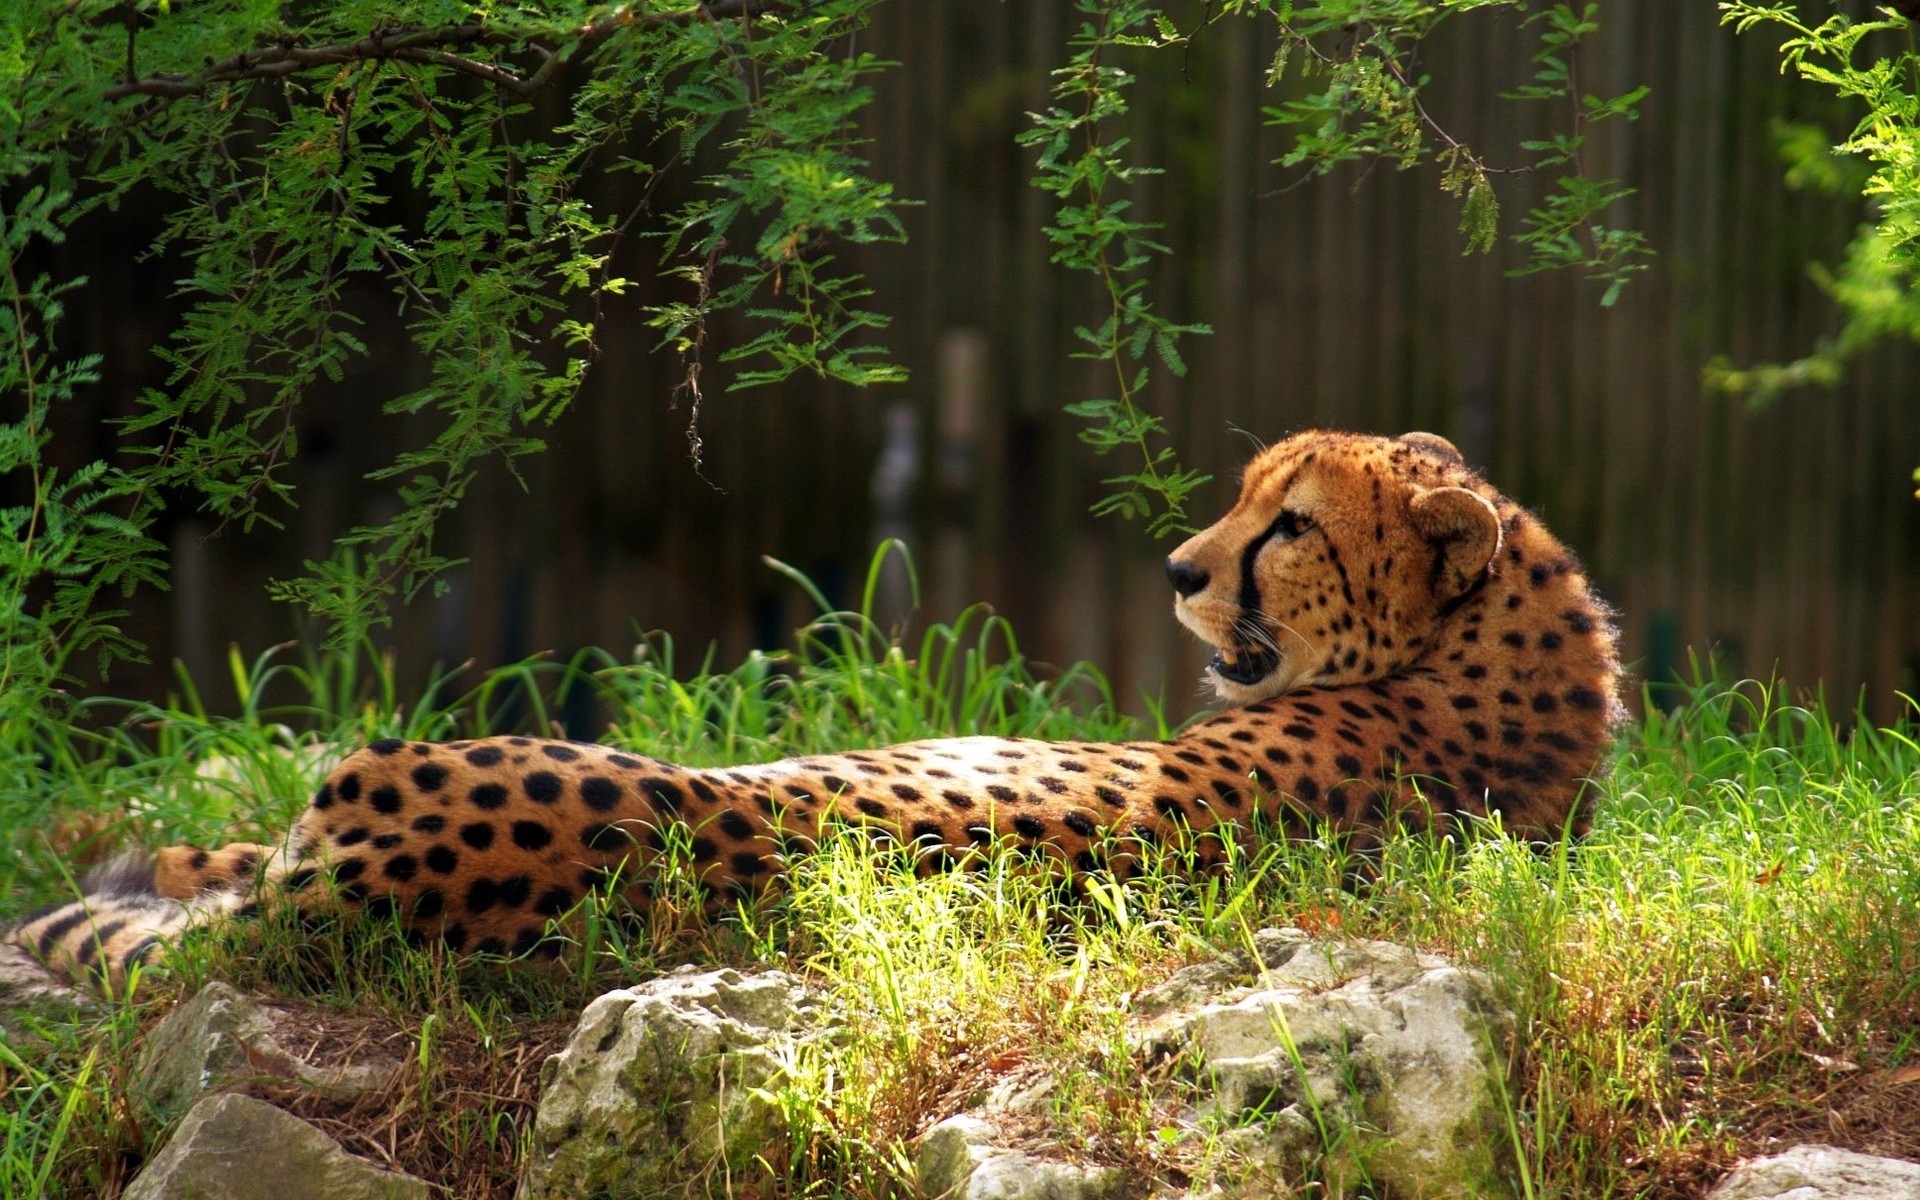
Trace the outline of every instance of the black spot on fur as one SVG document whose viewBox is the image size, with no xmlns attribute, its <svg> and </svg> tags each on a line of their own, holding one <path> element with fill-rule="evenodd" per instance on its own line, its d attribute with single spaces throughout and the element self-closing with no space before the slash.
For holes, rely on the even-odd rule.
<svg viewBox="0 0 1920 1200">
<path fill-rule="evenodd" d="M 468 750 L 464 756 L 467 762 L 476 767 L 485 768 L 498 765 L 505 757 L 504 751 L 495 746 L 481 746 Z"/>
<path fill-rule="evenodd" d="M 429 814 L 416 818 L 411 824 L 411 828 L 415 831 L 431 835 L 442 832 L 445 828 L 447 823 L 445 817 L 438 814 Z"/>
<path fill-rule="evenodd" d="M 369 795 L 369 802 L 375 811 L 387 815 L 392 815 L 400 812 L 403 806 L 403 800 L 398 790 L 392 786 L 384 785 L 374 789 Z"/>
<path fill-rule="evenodd" d="M 440 874 L 450 874 L 458 867 L 458 855 L 451 849 L 443 845 L 433 845 L 423 855 L 425 864 L 428 868 Z"/>
<path fill-rule="evenodd" d="M 543 755 L 556 762 L 567 763 L 578 761 L 581 756 L 579 752 L 571 747 L 552 743 L 541 745 L 540 750 Z"/>
<path fill-rule="evenodd" d="M 496 783 L 487 783 L 476 786 L 469 794 L 469 802 L 477 808 L 484 810 L 496 810 L 506 805 L 508 801 L 508 794 L 504 786 Z"/>
<path fill-rule="evenodd" d="M 676 814 L 684 806 L 684 797 L 678 787 L 664 779 L 656 778 L 649 778 L 641 782 L 641 789 L 659 810 Z"/>
<path fill-rule="evenodd" d="M 1013 823 L 1015 830 L 1021 835 L 1030 839 L 1039 839 L 1044 837 L 1046 833 L 1046 826 L 1044 820 L 1030 814 L 1022 814 L 1015 817 Z"/>
<path fill-rule="evenodd" d="M 384 876 L 397 881 L 404 882 L 412 879 L 418 873 L 418 862 L 412 855 L 397 855 L 387 860 L 382 869 Z"/>
<path fill-rule="evenodd" d="M 529 851 L 536 851 L 544 848 L 552 842 L 552 832 L 547 826 L 535 821 L 520 820 L 512 823 L 511 830 L 511 837 L 516 846 Z"/>
<path fill-rule="evenodd" d="M 406 745 L 403 741 L 396 739 L 381 739 L 369 743 L 365 748 L 374 754 L 385 757 L 398 753 Z"/>
<path fill-rule="evenodd" d="M 415 786 L 423 792 L 433 792 L 439 790 L 444 784 L 448 775 L 446 768 L 434 763 L 422 763 L 414 768 L 410 776 Z M 379 801 L 379 797 L 377 792 L 374 798 L 377 807 Z"/>
<path fill-rule="evenodd" d="M 619 805 L 622 794 L 621 785 L 612 779 L 600 776 L 590 776 L 579 781 L 579 792 L 582 802 L 590 809 L 596 812 L 608 812 Z"/>
<path fill-rule="evenodd" d="M 589 849 L 602 852 L 610 852 L 622 850 L 630 845 L 629 836 L 620 826 L 614 823 L 592 823 L 582 829 L 580 836 L 582 844 Z"/>
<path fill-rule="evenodd" d="M 464 825 L 460 832 L 461 840 L 471 848 L 478 850 L 486 850 L 492 845 L 495 838 L 495 829 L 490 823 L 479 822 Z"/>
</svg>

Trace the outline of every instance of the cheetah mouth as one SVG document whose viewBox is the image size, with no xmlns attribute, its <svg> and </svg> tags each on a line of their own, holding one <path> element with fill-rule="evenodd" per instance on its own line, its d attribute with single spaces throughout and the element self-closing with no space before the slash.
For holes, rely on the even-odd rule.
<svg viewBox="0 0 1920 1200">
<path fill-rule="evenodd" d="M 1272 674 L 1279 664 L 1280 658 L 1278 652 L 1268 647 L 1230 646 L 1219 649 L 1209 661 L 1209 669 L 1227 681 L 1244 686 L 1252 685 Z"/>
</svg>

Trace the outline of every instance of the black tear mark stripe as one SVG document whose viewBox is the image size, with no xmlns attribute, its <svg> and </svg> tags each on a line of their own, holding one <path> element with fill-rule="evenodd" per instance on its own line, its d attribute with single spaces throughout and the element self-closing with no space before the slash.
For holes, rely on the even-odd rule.
<svg viewBox="0 0 1920 1200">
<path fill-rule="evenodd" d="M 1239 602 L 1244 614 L 1260 612 L 1261 596 L 1253 575 L 1253 562 L 1262 548 L 1278 531 L 1287 514 L 1285 500 L 1300 472 L 1314 457 L 1310 454 L 1303 462 L 1296 464 L 1281 483 L 1277 492 L 1282 498 L 1274 520 L 1267 529 L 1249 544 L 1242 552 Z"/>
<path fill-rule="evenodd" d="M 1278 534 L 1289 513 L 1283 506 L 1266 530 L 1248 544 L 1242 553 L 1240 568 L 1240 580 L 1239 603 L 1244 615 L 1255 617 L 1262 613 L 1260 590 L 1254 574 L 1254 563 L 1259 553 L 1270 540 Z"/>
</svg>

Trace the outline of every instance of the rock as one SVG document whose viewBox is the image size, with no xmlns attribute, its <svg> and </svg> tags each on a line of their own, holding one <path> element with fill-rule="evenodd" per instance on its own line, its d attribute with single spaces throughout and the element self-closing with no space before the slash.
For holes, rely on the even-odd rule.
<svg viewBox="0 0 1920 1200">
<path fill-rule="evenodd" d="M 325 1200 L 429 1200 L 435 1191 L 418 1178 L 385 1170 L 349 1154 L 316 1127 L 262 1101 L 233 1094 L 221 1094 L 201 1100 L 188 1113 L 165 1148 L 140 1170 L 123 1195 L 125 1200 Z"/>
<path fill-rule="evenodd" d="M 822 1022 L 818 998 L 792 978 L 776 971 L 747 976 L 737 971 L 685 969 L 631 989 L 609 992 L 589 1005 L 566 1048 L 545 1063 L 521 1200 L 573 1197 L 614 1190 L 623 1195 L 682 1189 L 690 1179 L 730 1180 L 734 1185 L 763 1172 L 754 1159 L 781 1164 L 787 1127 L 778 1103 L 762 1089 L 778 1089 L 796 1042 L 817 1032 Z"/>
<path fill-rule="evenodd" d="M 1220 1136 L 1230 1159 L 1222 1179 L 1243 1171 L 1299 1176 L 1316 1166 L 1329 1194 L 1341 1195 L 1369 1181 L 1387 1193 L 1435 1198 L 1502 1197 L 1512 1193 L 1498 1161 L 1506 1139 L 1502 1094 L 1506 1066 L 1502 1052 L 1513 1019 L 1496 1004 L 1484 975 L 1381 941 L 1317 943 L 1298 930 L 1274 930 L 1256 937 L 1253 955 L 1237 954 L 1178 973 L 1140 998 L 1147 1016 L 1136 1039 L 1150 1060 L 1180 1062 L 1201 1090 L 1191 1117 Z M 1235 986 L 1202 1001 L 1195 995 L 1223 980 Z"/>
<path fill-rule="evenodd" d="M 1228 951 L 1216 958 L 1180 969 L 1158 984 L 1141 990 L 1133 999 L 1133 1008 L 1136 1013 L 1151 1014 L 1177 1007 L 1188 1007 L 1209 1001 L 1232 988 L 1251 983 L 1259 972 L 1283 969 L 1304 949 L 1314 944 L 1310 935 L 1296 928 L 1263 928 L 1252 936 L 1252 954 L 1238 949 Z"/>
<path fill-rule="evenodd" d="M 1057 1160 L 1038 1158 L 996 1143 L 1002 1138 L 999 1129 L 988 1120 L 964 1114 L 938 1124 L 924 1136 L 915 1168 L 921 1193 L 928 1200 L 1097 1200 L 1122 1193 L 1128 1181 L 1125 1172 L 1117 1168 L 1081 1166 Z"/>
<path fill-rule="evenodd" d="M 1799 1145 L 1781 1154 L 1749 1160 L 1739 1165 L 1708 1193 L 1708 1200 L 1920 1200 L 1920 1164 L 1903 1160 L 1866 1155 L 1825 1145 Z"/>
<path fill-rule="evenodd" d="M 288 1019 L 277 1010 L 262 1005 L 223 982 L 213 982 L 170 1013 L 145 1037 L 134 1077 L 141 1098 L 169 1120 L 208 1094 L 263 1080 L 291 1082 L 330 1098 L 347 1100 L 387 1087 L 402 1069 L 398 1062 L 387 1060 L 328 1067 L 317 1066 L 286 1050 L 275 1034 Z"/>
</svg>

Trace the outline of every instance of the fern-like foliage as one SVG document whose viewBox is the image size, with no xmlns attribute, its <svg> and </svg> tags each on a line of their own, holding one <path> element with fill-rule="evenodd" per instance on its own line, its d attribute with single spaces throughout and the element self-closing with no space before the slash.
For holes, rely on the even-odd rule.
<svg viewBox="0 0 1920 1200">
<path fill-rule="evenodd" d="M 1705 376 L 1708 387 L 1764 403 L 1799 385 L 1835 386 L 1855 356 L 1888 338 L 1920 342 L 1920 8 L 1910 3 L 1888 5 L 1872 20 L 1835 12 L 1816 20 L 1803 16 L 1803 4 L 1721 2 L 1722 22 L 1743 34 L 1762 29 L 1786 34 L 1779 46 L 1781 68 L 1857 107 L 1858 120 L 1838 142 L 1817 127 L 1805 124 L 1782 125 L 1778 139 L 1789 185 L 1838 196 L 1850 193 L 1864 197 L 1871 212 L 1836 267 L 1815 266 L 1814 280 L 1833 297 L 1845 317 L 1838 332 L 1795 361 L 1737 368 L 1724 357 L 1709 363 Z"/>
</svg>

